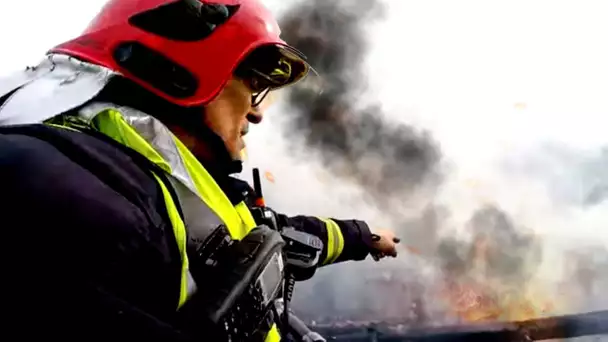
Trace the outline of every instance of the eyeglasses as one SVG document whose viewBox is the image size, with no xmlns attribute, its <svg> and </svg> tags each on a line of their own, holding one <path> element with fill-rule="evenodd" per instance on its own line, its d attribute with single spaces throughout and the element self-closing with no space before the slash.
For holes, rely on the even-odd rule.
<svg viewBox="0 0 608 342">
<path fill-rule="evenodd" d="M 262 48 L 255 51 L 244 60 L 235 71 L 235 75 L 246 82 L 253 92 L 251 101 L 253 107 L 259 106 L 272 90 L 278 89 L 300 79 L 307 72 L 307 66 L 304 61 L 295 57 L 290 57 L 276 48 Z"/>
<path fill-rule="evenodd" d="M 267 88 L 263 90 L 252 94 L 251 103 L 252 107 L 256 107 L 260 106 L 265 99 L 267 97 L 271 90 L 271 88 Z"/>
<path fill-rule="evenodd" d="M 289 82 L 291 74 L 291 64 L 287 61 L 283 60 L 279 60 L 276 67 L 271 70 L 265 70 L 263 71 L 256 67 L 251 67 L 246 71 L 241 72 L 242 76 L 248 84 L 253 93 L 251 101 L 253 107 L 259 106 L 264 100 L 270 92 L 272 90 L 281 87 Z"/>
</svg>

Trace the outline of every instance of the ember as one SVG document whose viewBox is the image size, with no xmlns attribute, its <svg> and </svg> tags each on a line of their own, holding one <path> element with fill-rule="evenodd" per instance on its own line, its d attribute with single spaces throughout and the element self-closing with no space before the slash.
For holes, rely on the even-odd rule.
<svg viewBox="0 0 608 342">
<path fill-rule="evenodd" d="M 264 174 L 265 177 L 269 182 L 274 183 L 275 183 L 275 178 L 273 174 L 269 171 L 266 171 Z"/>
</svg>

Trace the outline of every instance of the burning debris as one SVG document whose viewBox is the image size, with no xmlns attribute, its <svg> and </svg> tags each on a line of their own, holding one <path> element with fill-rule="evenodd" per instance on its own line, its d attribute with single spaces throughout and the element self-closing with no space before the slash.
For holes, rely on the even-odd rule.
<svg viewBox="0 0 608 342">
<path fill-rule="evenodd" d="M 364 303 L 355 311 L 347 314 L 334 315 L 330 305 L 306 316 L 316 330 L 334 341 L 521 341 L 561 339 L 604 334 L 608 334 L 608 311 L 585 312 L 589 310 L 588 304 L 575 309 L 581 314 L 562 315 L 560 305 L 565 304 L 568 309 L 574 308 L 572 301 L 598 298 L 608 281 L 602 271 L 608 264 L 608 252 L 602 248 L 587 248 L 570 252 L 565 272 L 569 287 L 561 293 L 553 293 L 554 288 L 535 277 L 539 270 L 542 250 L 538 237 L 519 226 L 500 208 L 489 206 L 478 209 L 472 214 L 466 225 L 471 236 L 469 240 L 445 239 L 436 234 L 436 246 L 423 254 L 434 255 L 440 273 L 431 283 L 414 271 L 397 268 L 366 276 L 367 288 L 358 290 L 352 301 Z M 441 215 L 433 215 L 430 209 L 421 217 L 421 222 L 431 226 L 442 225 Z M 574 295 L 571 286 L 588 294 Z M 342 283 L 337 292 L 346 290 Z M 608 305 L 604 303 L 597 306 L 604 308 Z M 315 296 L 308 294 L 307 301 Z M 591 339 L 583 341 L 601 341 Z"/>
<path fill-rule="evenodd" d="M 360 305 L 346 314 L 335 306 L 330 305 L 331 301 L 323 299 L 321 306 L 311 306 L 310 295 L 306 296 L 308 306 L 295 306 L 305 309 L 303 315 L 307 320 L 337 325 L 350 321 L 369 322 L 397 322 L 405 327 L 417 326 L 522 320 L 547 316 L 553 314 L 556 308 L 556 299 L 548 297 L 550 292 L 534 280 L 540 262 L 542 249 L 536 237 L 515 224 L 509 216 L 499 208 L 488 206 L 475 211 L 468 222 L 467 227 L 471 236 L 469 240 L 459 240 L 452 237 L 440 237 L 438 230 L 446 213 L 435 213 L 430 209 L 424 212 L 419 223 L 429 229 L 426 242 L 420 245 L 425 249 L 409 257 L 421 259 L 422 264 L 412 265 L 409 269 L 401 267 L 381 270 L 364 278 L 358 288 L 347 294 Z M 334 292 L 344 292 L 344 287 L 327 278 L 322 287 L 313 292 L 322 291 L 330 298 Z M 422 275 L 421 270 L 425 263 L 431 263 L 436 273 L 431 277 Z M 353 279 L 349 288 L 358 280 Z M 341 290 L 332 291 L 333 286 Z"/>
<path fill-rule="evenodd" d="M 441 290 L 449 308 L 453 310 L 462 321 L 486 321 L 522 319 L 538 317 L 552 310 L 552 303 L 539 300 L 538 294 L 534 293 L 530 281 L 533 277 L 540 262 L 541 251 L 540 242 L 532 235 L 522 233 L 523 229 L 515 225 L 506 213 L 495 207 L 487 206 L 474 213 L 468 224 L 472 236 L 470 243 L 452 239 L 442 240 L 438 247 L 439 262 L 445 278 Z"/>
<path fill-rule="evenodd" d="M 431 180 L 438 180 L 436 165 L 440 158 L 440 152 L 436 143 L 428 134 L 410 126 L 384 121 L 381 106 L 373 105 L 360 109 L 359 99 L 366 96 L 365 82 L 366 76 L 363 70 L 363 58 L 368 48 L 364 33 L 366 25 L 380 18 L 384 9 L 376 0 L 364 1 L 330 1 L 315 0 L 300 3 L 281 19 L 282 37 L 305 53 L 323 80 L 323 90 L 321 94 L 307 87 L 295 87 L 288 93 L 288 102 L 292 108 L 286 112 L 290 117 L 287 131 L 290 136 L 301 134 L 307 146 L 319 152 L 327 168 L 342 178 L 352 178 L 380 203 L 391 197 L 402 197 Z"/>
</svg>

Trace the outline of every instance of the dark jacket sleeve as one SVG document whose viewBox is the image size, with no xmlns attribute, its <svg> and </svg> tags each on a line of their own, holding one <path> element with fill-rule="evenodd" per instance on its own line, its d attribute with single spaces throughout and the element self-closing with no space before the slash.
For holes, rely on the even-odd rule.
<svg viewBox="0 0 608 342">
<path fill-rule="evenodd" d="M 362 260 L 367 257 L 371 249 L 371 233 L 369 227 L 365 222 L 357 220 L 321 219 L 317 217 L 300 215 L 291 217 L 281 214 L 277 214 L 279 225 L 295 227 L 295 229 L 309 233 L 319 237 L 323 241 L 324 245 L 323 251 L 320 258 L 322 266 L 335 263 L 352 260 Z"/>
<path fill-rule="evenodd" d="M 1 295 L 7 326 L 16 329 L 19 335 L 33 337 L 42 335 L 47 339 L 109 340 L 114 339 L 158 340 L 175 341 L 182 339 L 162 322 L 175 307 L 179 291 L 180 269 L 179 255 L 171 230 L 155 212 L 146 210 L 132 201 L 150 202 L 150 208 L 155 199 L 143 195 L 146 191 L 137 191 L 137 180 L 117 181 L 125 178 L 124 169 L 105 172 L 106 183 L 87 170 L 93 165 L 84 163 L 85 155 L 68 158 L 58 148 L 36 138 L 20 135 L 2 135 L 0 137 L 0 175 L 2 182 L 2 251 L 7 254 L 2 263 L 3 277 Z M 128 188 L 133 197 L 127 198 L 116 190 Z"/>
<path fill-rule="evenodd" d="M 335 263 L 352 260 L 362 260 L 366 258 L 371 250 L 371 233 L 368 225 L 364 221 L 354 220 L 326 219 L 317 217 L 300 215 L 291 217 L 286 215 L 275 212 L 278 226 L 290 226 L 300 231 L 306 232 L 316 236 L 322 240 L 324 247 L 320 258 L 322 266 Z M 246 182 L 232 177 L 231 182 L 231 188 L 235 189 L 235 193 L 242 194 L 246 194 L 245 201 L 250 208 L 255 206 L 257 196 L 254 189 Z"/>
</svg>

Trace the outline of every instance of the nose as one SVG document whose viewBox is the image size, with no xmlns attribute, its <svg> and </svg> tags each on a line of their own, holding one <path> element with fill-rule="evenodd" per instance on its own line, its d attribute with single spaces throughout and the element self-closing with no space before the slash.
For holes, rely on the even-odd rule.
<svg viewBox="0 0 608 342">
<path fill-rule="evenodd" d="M 250 123 L 257 124 L 261 123 L 263 119 L 263 113 L 259 108 L 255 107 L 247 114 L 247 119 Z"/>
</svg>

